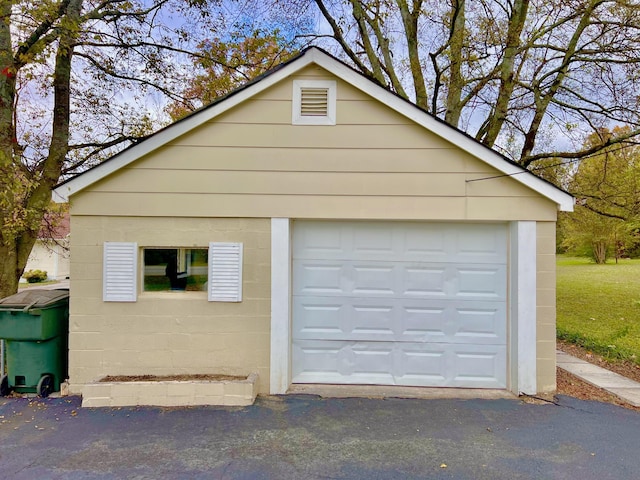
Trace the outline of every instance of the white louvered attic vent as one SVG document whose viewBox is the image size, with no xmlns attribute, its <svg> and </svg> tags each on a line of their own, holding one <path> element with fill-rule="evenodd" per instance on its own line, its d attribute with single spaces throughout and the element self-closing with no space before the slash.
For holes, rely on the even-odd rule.
<svg viewBox="0 0 640 480">
<path fill-rule="evenodd" d="M 307 88 L 301 88 L 301 108 L 300 110 L 301 116 L 327 116 L 328 108 L 328 88 L 313 88 L 309 87 Z"/>
<path fill-rule="evenodd" d="M 324 80 L 296 80 L 292 83 L 294 88 L 293 95 L 293 101 L 292 124 L 297 125 L 336 125 L 336 82 Z"/>
</svg>

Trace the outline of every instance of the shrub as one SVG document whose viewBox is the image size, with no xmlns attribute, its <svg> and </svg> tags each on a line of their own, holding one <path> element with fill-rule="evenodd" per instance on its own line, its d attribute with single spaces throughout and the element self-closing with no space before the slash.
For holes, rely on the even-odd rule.
<svg viewBox="0 0 640 480">
<path fill-rule="evenodd" d="M 29 270 L 22 275 L 23 278 L 27 280 L 28 283 L 37 283 L 42 282 L 46 280 L 48 275 L 46 271 L 38 270 Z"/>
</svg>

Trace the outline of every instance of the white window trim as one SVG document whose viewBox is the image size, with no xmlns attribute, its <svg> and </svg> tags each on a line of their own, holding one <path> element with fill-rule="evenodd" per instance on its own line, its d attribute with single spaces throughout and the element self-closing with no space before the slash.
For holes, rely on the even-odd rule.
<svg viewBox="0 0 640 480">
<path fill-rule="evenodd" d="M 292 121 L 293 125 L 336 125 L 336 93 L 337 89 L 335 80 L 293 80 Z M 302 116 L 301 111 L 302 88 L 327 88 L 328 92 L 327 103 L 327 116 Z"/>
</svg>

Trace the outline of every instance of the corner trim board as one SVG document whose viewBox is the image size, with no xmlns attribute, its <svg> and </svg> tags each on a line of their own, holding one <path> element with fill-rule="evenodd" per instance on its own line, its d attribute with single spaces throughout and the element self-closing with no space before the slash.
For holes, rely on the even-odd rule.
<svg viewBox="0 0 640 480">
<path fill-rule="evenodd" d="M 291 363 L 290 359 L 291 339 L 291 305 L 290 301 L 291 291 L 291 222 L 289 218 L 271 218 L 271 310 L 270 394 L 285 394 L 291 382 Z"/>
<path fill-rule="evenodd" d="M 511 237 L 510 286 L 510 322 L 512 332 L 510 336 L 511 351 L 510 360 L 511 377 L 512 381 L 511 390 L 517 394 L 537 394 L 537 388 L 537 238 L 537 226 L 535 221 L 520 221 L 511 223 L 510 228 Z"/>
</svg>

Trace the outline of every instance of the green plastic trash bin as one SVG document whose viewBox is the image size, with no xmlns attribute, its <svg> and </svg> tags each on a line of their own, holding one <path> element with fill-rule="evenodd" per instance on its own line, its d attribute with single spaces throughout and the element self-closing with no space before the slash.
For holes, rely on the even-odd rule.
<svg viewBox="0 0 640 480">
<path fill-rule="evenodd" d="M 36 393 L 44 398 L 52 392 L 60 390 L 60 383 L 67 377 L 68 361 L 68 336 L 69 290 L 54 290 L 28 289 L 0 300 L 0 338 L 5 339 L 6 367 L 6 376 L 3 371 L 0 383 L 0 395 L 5 396 L 12 390 L 23 393 Z"/>
</svg>

